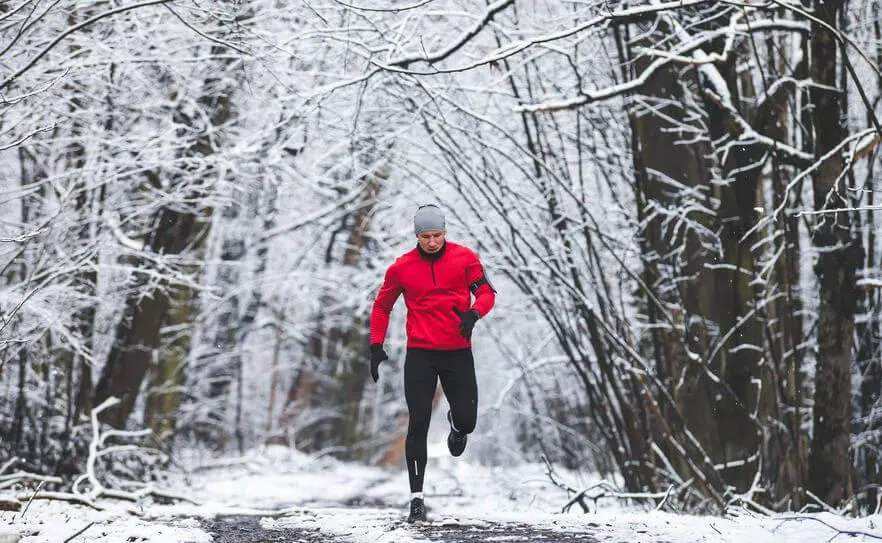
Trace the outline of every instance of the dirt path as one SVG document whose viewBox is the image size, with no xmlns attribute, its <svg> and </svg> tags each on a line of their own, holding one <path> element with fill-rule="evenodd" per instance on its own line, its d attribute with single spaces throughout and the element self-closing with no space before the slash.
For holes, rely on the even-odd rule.
<svg viewBox="0 0 882 543">
<path fill-rule="evenodd" d="M 229 516 L 201 520 L 203 530 L 211 534 L 215 543 L 290 543 L 297 542 L 334 543 L 340 540 L 328 535 L 322 535 L 318 529 L 300 529 L 296 528 L 276 529 L 266 529 L 260 526 L 260 518 L 252 516 Z"/>
<path fill-rule="evenodd" d="M 526 524 L 516 523 L 483 523 L 479 525 L 464 523 L 455 525 L 439 525 L 429 524 L 421 526 L 417 525 L 411 529 L 423 538 L 433 542 L 454 543 L 494 542 L 499 541 L 509 542 L 550 543 L 599 543 L 597 539 L 585 534 L 565 533 L 549 530 L 540 529 Z"/>
<path fill-rule="evenodd" d="M 415 539 L 437 543 L 472 543 L 493 541 L 542 543 L 600 543 L 597 539 L 585 533 L 562 532 L 538 527 L 523 523 L 479 522 L 464 521 L 460 522 L 444 521 L 410 524 L 396 520 L 388 523 L 388 535 L 395 533 Z M 203 529 L 212 534 L 216 543 L 298 543 L 302 542 L 317 543 L 345 543 L 361 540 L 353 534 L 335 533 L 319 527 L 305 527 L 287 522 L 285 517 L 265 517 L 274 519 L 270 528 L 262 527 L 260 518 L 247 516 L 229 516 L 201 520 Z"/>
</svg>

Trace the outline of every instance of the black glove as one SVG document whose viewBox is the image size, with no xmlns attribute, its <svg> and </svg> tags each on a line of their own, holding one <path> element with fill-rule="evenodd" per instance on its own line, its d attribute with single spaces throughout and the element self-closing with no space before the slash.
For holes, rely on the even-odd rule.
<svg viewBox="0 0 882 543">
<path fill-rule="evenodd" d="M 480 316 L 476 309 L 471 309 L 463 312 L 456 307 L 452 308 L 461 321 L 460 328 L 459 326 L 460 333 L 466 340 L 470 340 L 475 323 L 479 320 Z"/>
<path fill-rule="evenodd" d="M 379 378 L 379 374 L 378 370 L 379 364 L 383 361 L 388 360 L 388 356 L 385 352 L 381 343 L 380 343 L 370 345 L 370 372 L 374 382 L 377 382 Z"/>
</svg>

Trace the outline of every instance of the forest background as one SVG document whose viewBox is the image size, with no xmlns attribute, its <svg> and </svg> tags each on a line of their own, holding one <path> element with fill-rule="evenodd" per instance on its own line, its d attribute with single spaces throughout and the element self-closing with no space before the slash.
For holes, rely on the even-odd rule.
<svg viewBox="0 0 882 543">
<path fill-rule="evenodd" d="M 222 453 L 269 443 L 284 443 L 305 452 L 382 465 L 400 463 L 406 422 L 400 374 L 404 348 L 402 303 L 398 304 L 386 347 L 393 359 L 376 386 L 365 371 L 369 309 L 387 264 L 414 245 L 411 218 L 417 205 L 436 201 L 447 211 L 449 239 L 475 248 L 499 293 L 497 307 L 475 332 L 482 399 L 478 433 L 469 454 L 481 462 L 503 464 L 538 458 L 607 475 L 623 486 L 692 511 L 719 511 L 736 502 L 763 511 L 834 507 L 861 513 L 879 510 L 881 249 L 876 229 L 882 79 L 882 1 L 700 1 L 416 0 L 392 3 L 369 0 L 68 1 L 12 0 L 0 4 L 0 456 L 34 472 L 70 478 L 83 471 L 93 437 L 90 416 L 97 405 L 105 428 L 150 430 L 150 434 L 109 434 L 166 451 L 198 446 Z M 150 455 L 127 449 L 101 473 L 108 487 L 144 475 Z"/>
</svg>

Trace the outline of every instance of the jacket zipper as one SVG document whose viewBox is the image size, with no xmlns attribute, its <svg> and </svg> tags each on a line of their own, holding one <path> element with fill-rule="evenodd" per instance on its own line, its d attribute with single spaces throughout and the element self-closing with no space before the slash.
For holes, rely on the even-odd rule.
<svg viewBox="0 0 882 543">
<path fill-rule="evenodd" d="M 434 262 L 433 260 L 430 264 L 431 268 L 431 272 L 432 276 L 433 286 L 437 286 L 434 270 Z"/>
</svg>

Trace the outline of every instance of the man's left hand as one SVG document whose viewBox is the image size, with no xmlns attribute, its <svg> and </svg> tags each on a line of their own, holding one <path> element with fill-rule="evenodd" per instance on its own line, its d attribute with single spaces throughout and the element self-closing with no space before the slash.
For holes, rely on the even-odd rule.
<svg viewBox="0 0 882 543">
<path fill-rule="evenodd" d="M 459 326 L 460 333 L 466 340 L 470 340 L 475 323 L 479 320 L 480 316 L 477 310 L 471 309 L 464 311 L 459 310 L 456 306 L 453 310 L 461 320 L 460 327 Z"/>
<path fill-rule="evenodd" d="M 383 347 L 382 343 L 370 344 L 370 373 L 374 382 L 377 382 L 379 378 L 379 371 L 378 373 L 379 364 L 384 361 L 389 359 Z"/>
</svg>

